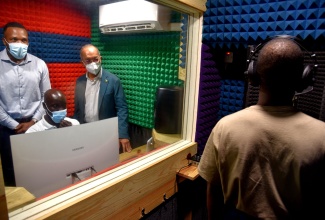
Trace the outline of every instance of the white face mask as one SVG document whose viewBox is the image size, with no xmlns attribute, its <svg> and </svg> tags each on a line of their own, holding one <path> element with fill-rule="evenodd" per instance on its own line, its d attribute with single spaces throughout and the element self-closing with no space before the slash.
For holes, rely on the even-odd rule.
<svg viewBox="0 0 325 220">
<path fill-rule="evenodd" d="M 94 75 L 98 75 L 99 71 L 100 73 L 101 68 L 101 64 L 100 62 L 98 63 L 93 62 L 91 63 L 86 65 L 86 68 L 88 72 L 94 74 Z"/>
</svg>

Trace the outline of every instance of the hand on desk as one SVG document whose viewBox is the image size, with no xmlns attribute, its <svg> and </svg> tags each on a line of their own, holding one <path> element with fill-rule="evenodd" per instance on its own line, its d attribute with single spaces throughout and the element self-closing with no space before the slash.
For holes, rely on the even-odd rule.
<svg viewBox="0 0 325 220">
<path fill-rule="evenodd" d="M 122 147 L 123 152 L 131 152 L 132 150 L 132 149 L 129 139 L 119 139 L 121 147 Z"/>
</svg>

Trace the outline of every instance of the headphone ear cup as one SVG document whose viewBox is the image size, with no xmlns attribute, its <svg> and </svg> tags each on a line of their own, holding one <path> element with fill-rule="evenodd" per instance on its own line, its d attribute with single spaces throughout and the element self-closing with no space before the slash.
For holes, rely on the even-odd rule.
<svg viewBox="0 0 325 220">
<path fill-rule="evenodd" d="M 313 88 L 313 84 L 315 79 L 314 78 L 314 69 L 313 65 L 306 65 L 303 71 L 301 79 L 298 83 L 296 88 L 296 92 L 300 93 L 304 91 L 304 92 L 304 93 L 312 90 Z M 303 90 L 307 90 L 305 91 Z"/>
<path fill-rule="evenodd" d="M 247 72 L 248 78 L 249 81 L 252 86 L 259 86 L 260 82 L 260 80 L 256 70 L 256 61 L 252 60 L 252 62 L 251 60 L 248 66 Z"/>
<path fill-rule="evenodd" d="M 250 55 L 248 61 L 248 67 L 246 71 L 244 72 L 250 84 L 251 85 L 256 87 L 260 85 L 261 81 L 260 77 L 256 70 L 256 64 L 257 62 L 253 60 L 258 56 L 258 51 L 260 51 L 266 43 L 273 39 L 278 38 L 282 38 L 289 39 L 296 43 L 301 49 L 308 52 L 313 60 L 314 60 L 314 65 L 309 65 L 305 66 L 305 67 L 302 74 L 301 79 L 298 80 L 296 87 L 296 93 L 297 95 L 309 92 L 309 91 L 313 90 L 313 84 L 315 80 L 314 78 L 314 74 L 316 73 L 318 66 L 316 58 L 316 54 L 310 54 L 299 42 L 302 40 L 298 38 L 293 36 L 287 35 L 277 35 L 274 37 L 270 37 L 268 38 L 263 42 L 258 45 L 252 50 L 250 50 Z M 251 49 L 253 48 L 248 48 Z"/>
</svg>

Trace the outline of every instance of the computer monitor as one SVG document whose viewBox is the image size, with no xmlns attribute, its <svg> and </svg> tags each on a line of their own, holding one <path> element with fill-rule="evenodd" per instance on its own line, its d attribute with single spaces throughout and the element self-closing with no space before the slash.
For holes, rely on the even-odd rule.
<svg viewBox="0 0 325 220">
<path fill-rule="evenodd" d="M 65 188 L 70 185 L 89 177 L 119 162 L 118 122 L 117 117 L 90 123 L 68 127 L 18 135 L 11 136 L 11 144 L 16 184 L 17 187 L 24 187 L 37 198 L 41 197 L 58 190 Z"/>
</svg>

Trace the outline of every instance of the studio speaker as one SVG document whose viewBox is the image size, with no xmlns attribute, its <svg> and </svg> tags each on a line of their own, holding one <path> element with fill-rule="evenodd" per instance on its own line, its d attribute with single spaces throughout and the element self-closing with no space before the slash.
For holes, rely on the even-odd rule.
<svg viewBox="0 0 325 220">
<path fill-rule="evenodd" d="M 183 100 L 183 87 L 177 86 L 161 86 L 157 88 L 156 94 L 156 98 L 154 116 L 154 121 L 155 125 L 154 126 L 155 130 L 159 133 L 170 134 L 181 134 L 182 124 Z"/>
</svg>

